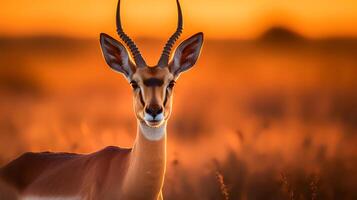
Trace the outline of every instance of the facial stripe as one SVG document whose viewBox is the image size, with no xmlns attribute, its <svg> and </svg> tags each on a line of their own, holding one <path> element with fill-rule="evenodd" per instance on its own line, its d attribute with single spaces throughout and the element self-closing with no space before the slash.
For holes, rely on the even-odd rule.
<svg viewBox="0 0 357 200">
<path fill-rule="evenodd" d="M 163 105 L 165 106 L 167 102 L 168 94 L 168 89 L 166 89 L 164 93 L 164 100 Z"/>
<path fill-rule="evenodd" d="M 139 91 L 139 95 L 140 101 L 143 106 L 145 106 L 145 101 L 144 103 L 143 96 L 141 88 Z"/>
<path fill-rule="evenodd" d="M 162 86 L 164 82 L 163 80 L 155 78 L 151 78 L 147 79 L 143 81 L 144 85 L 148 86 L 149 87 Z"/>
</svg>

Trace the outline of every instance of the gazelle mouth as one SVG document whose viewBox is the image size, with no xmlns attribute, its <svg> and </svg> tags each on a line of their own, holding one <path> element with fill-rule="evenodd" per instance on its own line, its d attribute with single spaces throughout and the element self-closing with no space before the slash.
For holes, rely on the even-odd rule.
<svg viewBox="0 0 357 200">
<path fill-rule="evenodd" d="M 159 120 L 153 120 L 151 121 L 145 121 L 148 126 L 153 127 L 157 127 L 161 125 L 163 120 L 157 121 Z"/>
<path fill-rule="evenodd" d="M 153 123 L 157 123 L 163 121 L 161 120 L 147 120 L 148 122 Z"/>
<path fill-rule="evenodd" d="M 147 121 L 148 123 L 153 124 L 157 124 L 161 122 L 161 120 L 150 120 L 152 121 Z"/>
</svg>

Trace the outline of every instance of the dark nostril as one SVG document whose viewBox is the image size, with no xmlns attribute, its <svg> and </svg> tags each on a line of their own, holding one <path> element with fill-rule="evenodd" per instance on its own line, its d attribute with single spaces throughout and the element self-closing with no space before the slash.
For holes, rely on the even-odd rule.
<svg viewBox="0 0 357 200">
<path fill-rule="evenodd" d="M 160 106 L 159 111 L 158 109 L 156 115 L 157 113 L 157 115 L 162 113 L 163 112 L 163 108 Z"/>
<path fill-rule="evenodd" d="M 145 112 L 148 114 L 152 115 L 152 108 L 151 110 L 148 106 L 146 109 L 145 107 Z"/>
<path fill-rule="evenodd" d="M 151 105 L 153 106 L 148 106 L 145 110 L 146 113 L 149 114 L 154 117 L 162 113 L 163 112 L 163 108 L 161 106 L 157 105 Z"/>
</svg>

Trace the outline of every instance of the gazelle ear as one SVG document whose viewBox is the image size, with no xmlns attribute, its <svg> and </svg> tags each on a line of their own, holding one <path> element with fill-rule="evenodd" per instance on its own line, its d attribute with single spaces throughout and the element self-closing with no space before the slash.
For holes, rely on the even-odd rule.
<svg viewBox="0 0 357 200">
<path fill-rule="evenodd" d="M 100 36 L 100 43 L 102 51 L 103 54 L 106 62 L 112 69 L 118 72 L 122 73 L 128 78 L 132 75 L 135 69 L 135 65 L 130 61 L 129 55 L 125 47 L 119 42 L 105 33 L 101 33 Z"/>
<path fill-rule="evenodd" d="M 172 61 L 169 66 L 170 72 L 174 74 L 174 76 L 178 76 L 180 73 L 185 71 L 191 68 L 196 62 L 200 54 L 202 45 L 203 43 L 203 34 L 204 33 L 200 32 L 196 34 L 187 39 L 180 44 L 175 51 Z"/>
</svg>

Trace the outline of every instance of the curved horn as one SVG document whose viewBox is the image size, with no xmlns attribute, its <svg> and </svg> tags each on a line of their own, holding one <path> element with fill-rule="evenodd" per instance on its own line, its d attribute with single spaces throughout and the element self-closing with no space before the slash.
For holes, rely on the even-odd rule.
<svg viewBox="0 0 357 200">
<path fill-rule="evenodd" d="M 135 44 L 130 38 L 123 30 L 122 25 L 121 27 L 120 10 L 120 0 L 118 0 L 117 10 L 116 15 L 116 20 L 117 32 L 120 37 L 128 47 L 129 48 L 132 55 L 137 66 L 137 67 L 141 67 L 146 66 L 146 63 L 141 54 L 138 48 Z"/>
<path fill-rule="evenodd" d="M 181 7 L 179 1 L 180 0 L 176 0 L 178 12 L 178 23 L 176 31 L 169 39 L 165 45 L 159 61 L 157 65 L 163 67 L 168 65 L 169 59 L 170 54 L 173 46 L 177 40 L 180 36 L 182 32 L 183 28 L 183 23 Z"/>
</svg>

